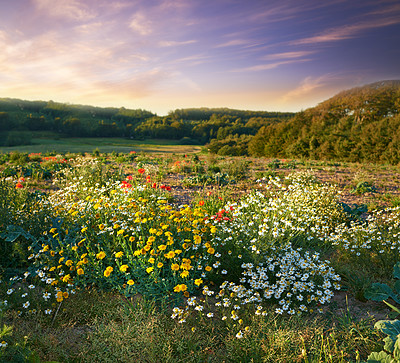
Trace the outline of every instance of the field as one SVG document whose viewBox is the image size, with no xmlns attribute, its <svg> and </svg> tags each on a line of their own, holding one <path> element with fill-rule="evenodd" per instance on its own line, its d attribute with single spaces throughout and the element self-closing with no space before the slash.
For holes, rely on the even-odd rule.
<svg viewBox="0 0 400 363">
<path fill-rule="evenodd" d="M 97 149 L 102 153 L 109 153 L 113 152 L 122 153 L 128 153 L 131 151 L 153 153 L 187 153 L 200 152 L 201 146 L 182 145 L 178 145 L 175 140 L 142 140 L 142 141 L 119 138 L 63 138 L 54 133 L 48 132 L 31 132 L 35 135 L 32 139 L 32 145 L 5 147 L 0 147 L 0 152 L 6 153 L 16 151 L 33 153 L 44 152 L 69 153 L 90 153 Z"/>
<path fill-rule="evenodd" d="M 0 361 L 42 362 L 360 362 L 399 359 L 397 344 L 400 266 L 400 174 L 399 166 L 235 157 L 226 158 L 200 152 L 196 147 L 172 145 L 141 146 L 127 141 L 126 145 L 109 139 L 82 146 L 77 139 L 56 149 L 49 143 L 52 153 L 39 153 L 34 144 L 0 156 Z"/>
</svg>

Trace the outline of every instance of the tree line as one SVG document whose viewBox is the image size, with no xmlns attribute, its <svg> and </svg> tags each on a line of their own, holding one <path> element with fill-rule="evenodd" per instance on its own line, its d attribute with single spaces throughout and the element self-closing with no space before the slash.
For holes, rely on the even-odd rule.
<svg viewBox="0 0 400 363">
<path fill-rule="evenodd" d="M 55 132 L 64 137 L 123 137 L 133 139 L 171 139 L 183 144 L 194 144 L 205 145 L 210 152 L 222 155 L 244 155 L 280 158 L 297 158 L 324 159 L 355 162 L 400 163 L 400 81 L 383 81 L 344 91 L 312 108 L 297 113 L 283 112 L 249 111 L 221 108 L 199 108 L 179 109 L 172 111 L 166 116 L 159 116 L 143 109 L 107 108 L 39 101 L 26 101 L 11 99 L 0 99 L 0 145 L 11 146 L 29 142 L 29 132 L 48 130 Z"/>
</svg>

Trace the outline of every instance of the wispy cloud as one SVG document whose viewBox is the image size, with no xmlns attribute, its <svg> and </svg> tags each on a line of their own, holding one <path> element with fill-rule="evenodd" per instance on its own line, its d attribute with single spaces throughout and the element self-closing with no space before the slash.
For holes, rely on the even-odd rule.
<svg viewBox="0 0 400 363">
<path fill-rule="evenodd" d="M 80 21 L 91 19 L 95 17 L 96 13 L 95 9 L 91 8 L 81 1 L 73 0 L 32 0 L 39 11 L 44 13 L 49 16 L 53 17 L 73 20 Z"/>
<path fill-rule="evenodd" d="M 185 41 L 161 41 L 158 43 L 160 47 L 171 47 L 182 46 L 196 43 L 198 41 L 194 40 L 187 40 Z"/>
<path fill-rule="evenodd" d="M 134 14 L 130 21 L 129 28 L 138 33 L 141 35 L 148 35 L 152 33 L 153 31 L 153 24 L 151 20 L 143 13 L 137 12 L 139 13 Z"/>
<path fill-rule="evenodd" d="M 265 55 L 262 59 L 267 60 L 286 59 L 302 58 L 310 55 L 316 52 L 314 51 L 292 51 L 290 52 L 286 52 L 270 54 Z"/>
<path fill-rule="evenodd" d="M 264 71 L 274 69 L 281 66 L 290 64 L 295 63 L 297 63 L 309 61 L 309 59 L 297 59 L 295 60 L 286 60 L 272 63 L 262 64 L 257 65 L 248 67 L 234 69 L 230 71 L 233 72 L 253 72 Z"/>
<path fill-rule="evenodd" d="M 307 76 L 295 87 L 291 90 L 281 95 L 277 101 L 279 103 L 283 105 L 288 104 L 300 104 L 312 101 L 313 106 L 317 102 L 324 100 L 351 84 L 355 84 L 352 82 L 356 82 L 357 76 L 348 74 L 346 72 L 339 74 L 331 73 L 323 74 L 319 76 Z"/>
<path fill-rule="evenodd" d="M 389 17 L 372 21 L 365 21 L 350 25 L 345 25 L 341 27 L 337 27 L 329 29 L 321 33 L 314 36 L 309 37 L 296 40 L 289 43 L 289 44 L 294 45 L 304 45 L 338 41 L 346 39 L 350 39 L 359 36 L 362 32 L 378 28 L 386 27 L 391 25 L 400 24 L 400 16 L 392 16 L 394 17 Z"/>
<path fill-rule="evenodd" d="M 249 40 L 245 39 L 233 39 L 226 42 L 216 45 L 215 48 L 232 47 L 246 45 L 252 44 L 251 43 Z"/>
</svg>

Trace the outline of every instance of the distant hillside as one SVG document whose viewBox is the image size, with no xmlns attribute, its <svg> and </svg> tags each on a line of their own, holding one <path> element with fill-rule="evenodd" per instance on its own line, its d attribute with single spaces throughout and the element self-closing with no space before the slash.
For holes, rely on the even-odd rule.
<svg viewBox="0 0 400 363">
<path fill-rule="evenodd" d="M 134 110 L 122 108 L 105 108 L 82 105 L 73 105 L 48 101 L 28 101 L 4 98 L 0 100 L 0 145 L 11 146 L 29 144 L 32 132 L 43 131 L 50 131 L 57 134 L 61 137 L 123 137 L 133 139 L 156 138 L 182 140 L 182 143 L 203 144 L 213 139 L 220 139 L 228 137 L 238 138 L 243 135 L 246 137 L 255 135 L 261 127 L 289 119 L 294 113 L 236 110 L 225 108 L 205 108 L 181 109 L 171 112 L 168 116 L 160 117 L 148 111 L 138 109 Z"/>
<path fill-rule="evenodd" d="M 314 107 L 298 113 L 293 118 L 286 122 L 261 128 L 248 144 L 248 154 L 271 157 L 329 159 L 352 161 L 360 161 L 396 164 L 400 162 L 400 80 L 389 80 L 374 83 L 344 91 Z"/>
</svg>

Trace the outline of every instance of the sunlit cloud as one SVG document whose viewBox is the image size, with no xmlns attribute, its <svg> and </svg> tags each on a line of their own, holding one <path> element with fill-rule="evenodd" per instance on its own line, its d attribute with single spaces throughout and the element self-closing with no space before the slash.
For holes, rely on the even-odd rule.
<svg viewBox="0 0 400 363">
<path fill-rule="evenodd" d="M 96 17 L 96 10 L 92 7 L 87 6 L 84 2 L 75 0 L 33 0 L 33 2 L 39 11 L 44 13 L 49 16 L 59 18 L 81 21 L 90 19 Z"/>
<path fill-rule="evenodd" d="M 232 39 L 232 40 L 219 44 L 215 46 L 216 48 L 231 47 L 239 46 L 244 45 L 248 45 L 250 44 L 249 40 L 243 39 Z"/>
<path fill-rule="evenodd" d="M 362 32 L 373 29 L 390 26 L 391 25 L 400 24 L 400 17 L 396 16 L 378 20 L 361 22 L 356 24 L 349 25 L 345 25 L 341 27 L 332 28 L 325 31 L 317 35 L 301 39 L 296 40 L 288 43 L 294 45 L 299 45 L 314 44 L 328 42 L 338 41 L 346 39 L 350 39 L 359 36 Z"/>
<path fill-rule="evenodd" d="M 197 42 L 196 40 L 187 40 L 185 41 L 161 41 L 158 43 L 160 47 L 173 47 L 186 45 L 193 44 Z"/>
<path fill-rule="evenodd" d="M 148 35 L 152 33 L 153 31 L 153 25 L 152 21 L 144 14 L 142 13 L 135 13 L 131 19 L 129 26 L 132 30 L 140 34 L 141 35 Z"/>
<path fill-rule="evenodd" d="M 304 62 L 308 61 L 308 59 L 298 59 L 294 60 L 288 60 L 271 63 L 263 64 L 247 67 L 235 69 L 230 72 L 253 72 L 264 71 L 274 69 L 281 66 L 295 63 Z"/>
<path fill-rule="evenodd" d="M 271 54 L 266 55 L 262 58 L 265 60 L 286 59 L 301 58 L 302 58 L 310 55 L 316 52 L 314 51 L 293 51 L 289 52 L 286 52 Z"/>
</svg>

